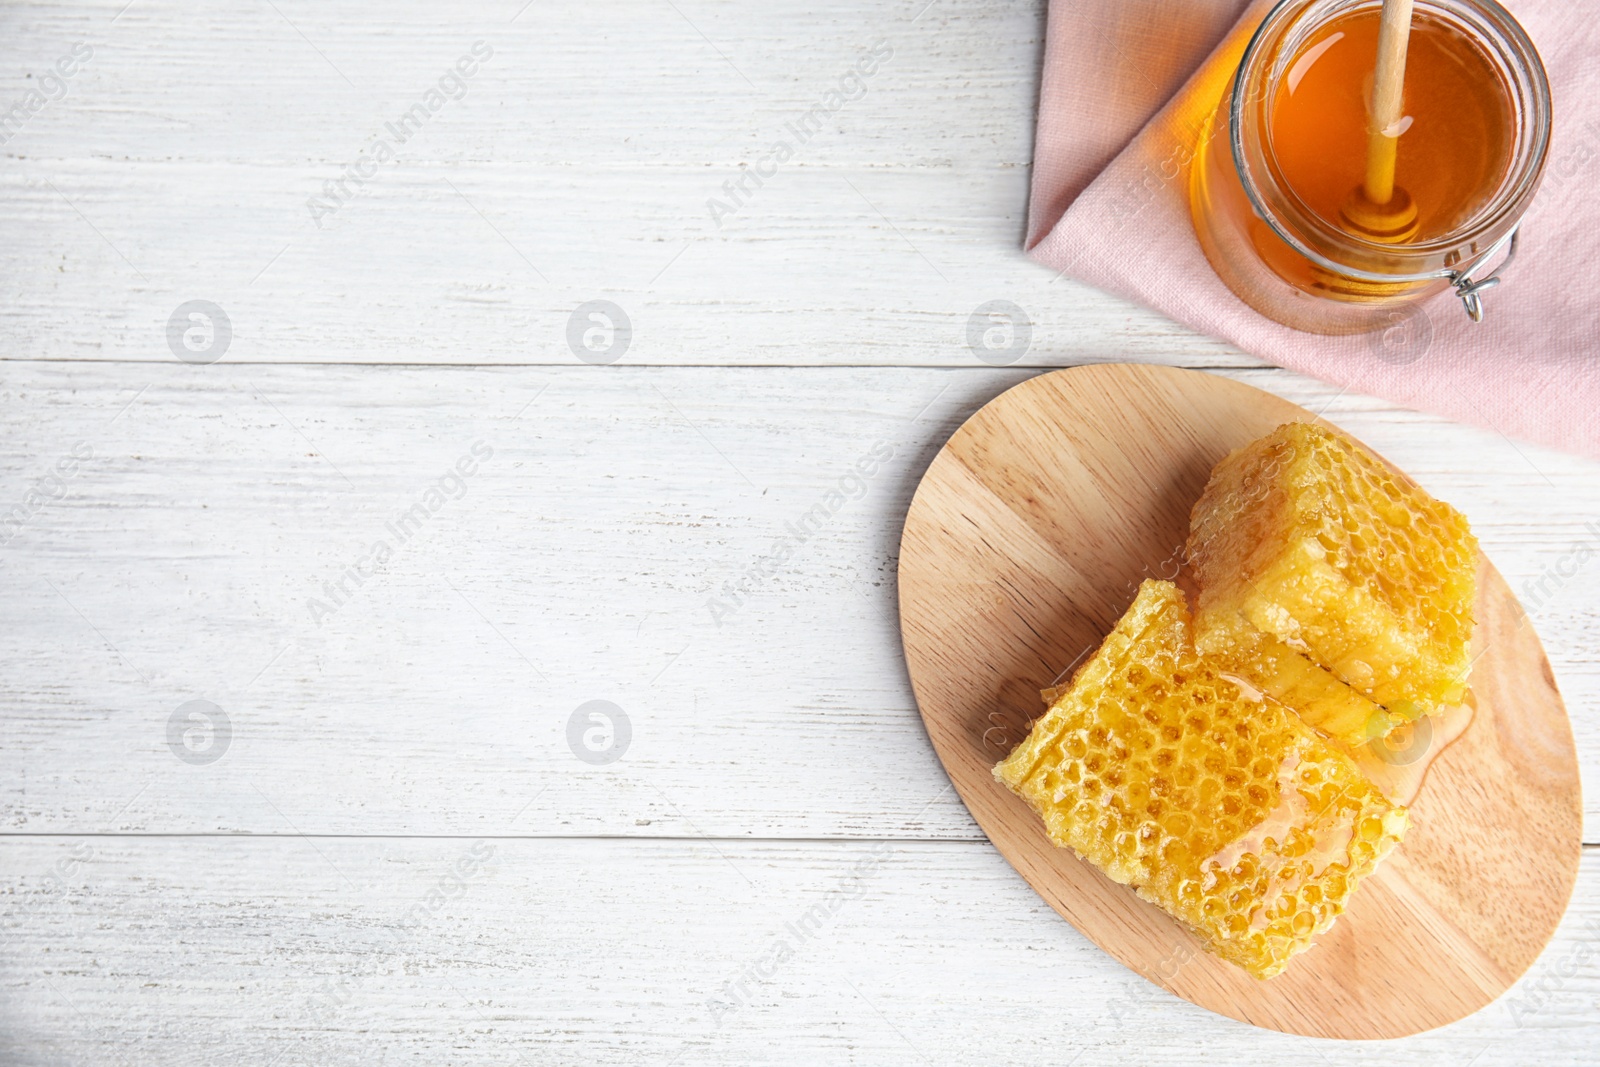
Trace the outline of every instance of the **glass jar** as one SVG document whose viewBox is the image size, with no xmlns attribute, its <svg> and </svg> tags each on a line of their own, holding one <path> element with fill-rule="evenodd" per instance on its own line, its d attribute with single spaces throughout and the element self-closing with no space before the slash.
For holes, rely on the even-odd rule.
<svg viewBox="0 0 1600 1067">
<path fill-rule="evenodd" d="M 1494 284 L 1515 249 L 1517 227 L 1537 189 L 1546 160 L 1551 120 L 1549 83 L 1535 46 L 1509 13 L 1493 0 L 1415 0 L 1414 19 L 1437 19 L 1479 50 L 1504 94 L 1504 164 L 1464 212 L 1442 232 L 1424 233 L 1409 243 L 1390 243 L 1349 231 L 1310 207 L 1285 178 L 1275 143 L 1271 110 L 1287 77 L 1289 93 L 1304 71 L 1296 58 L 1337 20 L 1381 9 L 1381 0 L 1281 0 L 1257 29 L 1197 148 L 1191 172 L 1190 205 L 1197 236 L 1214 268 L 1234 293 L 1265 316 L 1295 328 L 1326 334 L 1359 332 L 1393 325 L 1395 314 L 1452 288 L 1475 321 L 1483 317 L 1482 292 Z"/>
</svg>

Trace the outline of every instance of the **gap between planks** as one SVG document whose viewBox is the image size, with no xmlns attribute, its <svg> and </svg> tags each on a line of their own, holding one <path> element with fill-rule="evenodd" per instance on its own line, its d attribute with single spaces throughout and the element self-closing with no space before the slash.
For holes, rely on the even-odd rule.
<svg viewBox="0 0 1600 1067">
<path fill-rule="evenodd" d="M 475 370 L 508 369 L 581 369 L 587 367 L 602 371 L 657 369 L 685 369 L 829 371 L 852 369 L 888 370 L 995 371 L 1049 371 L 1102 362 L 1151 362 L 1137 359 L 1113 360 L 1070 363 L 1018 363 L 1006 365 L 971 365 L 959 363 L 821 363 L 797 364 L 685 363 L 646 363 L 594 365 L 571 362 L 509 362 L 457 363 L 453 362 L 260 360 L 225 361 L 227 366 L 274 368 L 292 367 Z M 165 358 L 144 359 L 0 356 L 0 364 L 19 364 L 122 365 L 136 367 L 160 366 L 172 362 Z M 1310 377 L 1277 365 L 1264 362 L 1257 364 L 1182 364 L 1183 369 L 1205 372 L 1249 372 L 1266 371 Z"/>
<path fill-rule="evenodd" d="M 961 846 L 990 845 L 987 837 L 926 837 L 864 836 L 814 836 L 792 837 L 709 835 L 577 834 L 395 834 L 243 832 L 123 832 L 9 831 L 0 833 L 0 840 L 24 840 L 103 838 L 108 839 L 227 839 L 296 840 L 300 839 L 365 841 L 373 840 L 426 841 L 590 841 L 689 842 L 743 844 L 911 843 Z M 1584 841 L 1581 846 L 1584 850 L 1600 850 L 1600 842 Z"/>
</svg>

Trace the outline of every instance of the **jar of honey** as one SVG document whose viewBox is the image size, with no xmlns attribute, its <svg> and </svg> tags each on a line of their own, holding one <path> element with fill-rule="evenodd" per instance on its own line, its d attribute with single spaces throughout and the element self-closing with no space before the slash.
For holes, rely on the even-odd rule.
<svg viewBox="0 0 1600 1067">
<path fill-rule="evenodd" d="M 1242 300 L 1277 322 L 1317 333 L 1349 333 L 1386 327 L 1410 307 L 1452 288 L 1475 321 L 1483 316 L 1482 292 L 1491 286 L 1515 249 L 1517 226 L 1536 192 L 1545 164 L 1551 121 L 1550 87 L 1533 42 L 1507 11 L 1492 0 L 1415 0 L 1403 83 L 1403 117 L 1389 131 L 1395 138 L 1393 225 L 1364 216 L 1351 206 L 1366 169 L 1382 0 L 1281 0 L 1257 30 L 1194 153 L 1189 203 L 1198 238 L 1215 270 Z"/>
</svg>

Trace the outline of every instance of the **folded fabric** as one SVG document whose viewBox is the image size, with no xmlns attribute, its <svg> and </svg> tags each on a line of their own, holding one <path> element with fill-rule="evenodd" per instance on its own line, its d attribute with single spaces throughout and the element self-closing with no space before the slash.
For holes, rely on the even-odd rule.
<svg viewBox="0 0 1600 1067">
<path fill-rule="evenodd" d="M 1543 0 L 1507 4 L 1542 52 L 1555 100 L 1552 138 L 1543 185 L 1521 228 L 1517 255 L 1498 287 L 1484 293 L 1485 321 L 1473 324 L 1454 295 L 1443 294 L 1390 330 L 1332 338 L 1293 330 L 1262 317 L 1234 296 L 1215 274 L 1196 240 L 1188 212 L 1188 164 L 1194 146 L 1255 27 L 1272 7 L 1270 0 L 1053 0 L 1050 6 L 1026 244 L 1033 258 L 1078 280 L 1143 304 L 1269 361 L 1353 389 L 1520 438 L 1600 459 L 1600 293 L 1586 277 L 1600 233 L 1600 62 L 1600 22 L 1585 5 Z"/>
</svg>

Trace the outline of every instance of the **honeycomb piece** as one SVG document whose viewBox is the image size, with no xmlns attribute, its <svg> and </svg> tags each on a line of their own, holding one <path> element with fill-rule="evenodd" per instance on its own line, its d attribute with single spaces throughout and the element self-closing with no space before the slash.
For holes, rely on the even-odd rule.
<svg viewBox="0 0 1600 1067">
<path fill-rule="evenodd" d="M 1304 721 L 1327 735 L 1353 746 L 1388 735 L 1395 725 L 1394 716 L 1276 637 L 1258 631 L 1240 613 L 1222 608 L 1200 613 L 1195 620 L 1197 649 L 1244 684 L 1296 710 Z"/>
<path fill-rule="evenodd" d="M 1463 516 L 1397 475 L 1345 437 L 1308 423 L 1289 423 L 1222 460 L 1192 511 L 1188 552 L 1200 590 L 1198 627 L 1203 651 L 1228 658 L 1253 685 L 1275 695 L 1291 674 L 1323 691 L 1309 713 L 1345 721 L 1336 704 L 1353 719 L 1360 705 L 1315 676 L 1318 667 L 1390 713 L 1387 724 L 1435 712 L 1464 699 L 1469 667 L 1475 591 L 1476 543 Z M 1251 649 L 1262 646 L 1248 630 L 1267 636 L 1278 662 L 1250 670 Z M 1340 730 L 1329 730 L 1347 741 L 1363 740 Z M 1305 663 L 1290 662 L 1287 652 L 1301 653 Z"/>
<path fill-rule="evenodd" d="M 1399 840 L 1407 824 L 1406 810 L 1387 801 L 1349 760 L 1280 703 L 1251 697 L 1193 648 L 1187 603 L 1173 583 L 1148 580 L 1116 628 L 1012 754 L 994 769 L 995 776 L 1039 813 L 1051 841 L 1076 853 L 1195 931 L 1211 951 L 1263 979 L 1277 974 L 1341 913 L 1357 885 Z"/>
</svg>

